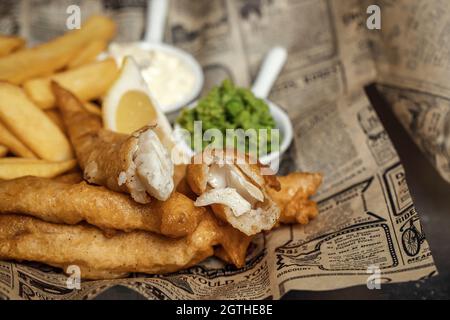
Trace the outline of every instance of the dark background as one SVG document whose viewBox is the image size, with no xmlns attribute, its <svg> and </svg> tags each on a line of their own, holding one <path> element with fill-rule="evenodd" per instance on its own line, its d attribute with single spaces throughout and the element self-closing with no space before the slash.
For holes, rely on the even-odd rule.
<svg viewBox="0 0 450 320">
<path fill-rule="evenodd" d="M 407 179 L 411 193 L 433 255 L 439 274 L 431 279 L 397 284 L 383 284 L 380 290 L 369 290 L 365 285 L 338 290 L 317 292 L 311 291 L 291 291 L 284 296 L 285 299 L 413 299 L 450 299 L 450 185 L 443 180 L 414 143 L 395 117 L 388 104 L 377 91 L 374 85 L 366 87 L 367 94 L 397 150 L 405 169 Z M 144 299 L 141 295 L 127 288 L 118 286 L 110 289 L 99 295 L 96 299 Z"/>
</svg>

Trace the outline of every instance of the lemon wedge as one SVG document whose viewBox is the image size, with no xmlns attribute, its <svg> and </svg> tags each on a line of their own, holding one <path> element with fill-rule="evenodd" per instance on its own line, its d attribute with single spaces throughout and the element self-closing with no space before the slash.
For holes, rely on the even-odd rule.
<svg viewBox="0 0 450 320">
<path fill-rule="evenodd" d="M 123 94 L 119 101 L 117 107 L 115 120 L 116 122 L 116 131 L 124 133 L 131 133 L 140 128 L 148 124 L 157 122 L 157 114 L 154 106 L 148 96 L 143 92 L 136 90 L 130 90 Z"/>
<path fill-rule="evenodd" d="M 172 129 L 167 119 L 158 106 L 155 99 L 153 99 L 146 82 L 142 77 L 138 66 L 132 57 L 127 56 L 124 60 L 118 77 L 112 85 L 103 99 L 102 110 L 103 121 L 105 128 L 117 132 L 129 134 L 147 125 L 157 125 L 157 133 L 161 140 L 167 140 L 172 134 Z"/>
</svg>

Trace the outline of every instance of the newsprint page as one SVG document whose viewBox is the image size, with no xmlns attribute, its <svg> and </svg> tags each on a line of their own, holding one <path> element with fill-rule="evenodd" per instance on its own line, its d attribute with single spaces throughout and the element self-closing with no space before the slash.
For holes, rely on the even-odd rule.
<svg viewBox="0 0 450 320">
<path fill-rule="evenodd" d="M 445 0 L 387 0 L 382 1 L 336 0 L 171 0 L 165 40 L 191 53 L 202 63 L 206 79 L 205 92 L 227 76 L 243 87 L 250 85 L 267 50 L 276 44 L 288 48 L 289 58 L 269 98 L 287 111 L 294 125 L 295 139 L 281 166 L 282 172 L 295 170 L 321 172 L 324 176 L 324 182 L 315 198 L 320 208 L 320 215 L 307 226 L 285 226 L 254 240 L 244 268 L 229 267 L 212 258 L 185 271 L 162 276 L 134 274 L 129 278 L 110 281 L 82 281 L 80 290 L 68 289 L 66 285 L 67 277 L 51 267 L 33 264 L 0 262 L 0 298 L 19 299 L 91 299 L 112 286 L 120 285 L 133 289 L 149 299 L 278 299 L 291 290 L 328 290 L 357 285 L 370 285 L 370 277 L 378 275 L 382 283 L 410 281 L 431 277 L 437 273 L 427 241 L 408 189 L 403 168 L 395 149 L 363 90 L 364 85 L 376 82 L 402 123 L 442 176 L 450 182 L 450 83 L 446 81 L 450 66 L 450 10 Z M 0 13 L 0 32 L 21 34 L 36 44 L 65 32 L 60 27 L 65 17 L 55 13 L 71 4 L 77 3 L 84 12 L 109 14 L 119 23 L 118 41 L 133 41 L 142 38 L 145 26 L 146 1 L 119 1 L 32 0 L 28 1 L 3 1 Z M 373 3 L 382 9 L 381 30 L 370 30 L 366 24 L 368 16 L 367 9 Z"/>
</svg>

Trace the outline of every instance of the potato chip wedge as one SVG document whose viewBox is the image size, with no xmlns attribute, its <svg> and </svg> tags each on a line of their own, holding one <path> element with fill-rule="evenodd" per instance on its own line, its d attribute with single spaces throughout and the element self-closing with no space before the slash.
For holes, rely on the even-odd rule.
<svg viewBox="0 0 450 320">
<path fill-rule="evenodd" d="M 1 123 L 0 124 L 0 143 L 10 149 L 10 150 L 14 155 L 27 158 L 36 158 L 36 155 L 26 146 L 18 139 Z"/>
<path fill-rule="evenodd" d="M 2 159 L 1 158 L 1 163 L 4 164 L 17 164 L 15 163 L 24 164 L 36 164 L 49 163 L 53 163 L 53 162 L 46 160 L 39 159 L 35 158 L 30 158 L 12 157 L 6 157 Z"/>
<path fill-rule="evenodd" d="M 108 43 L 106 40 L 101 39 L 97 40 L 91 42 L 84 47 L 69 63 L 67 67 L 70 69 L 76 68 L 89 63 L 94 62 L 99 54 L 106 50 Z"/>
<path fill-rule="evenodd" d="M 83 103 L 84 108 L 91 113 L 92 113 L 101 117 L 102 115 L 101 107 L 96 104 L 92 102 L 87 101 Z"/>
<path fill-rule="evenodd" d="M 0 179 L 8 180 L 30 175 L 31 176 L 43 177 L 50 178 L 55 177 L 75 167 L 76 165 L 76 160 L 72 160 L 53 162 L 45 160 L 8 157 L 5 158 L 0 158 Z"/>
<path fill-rule="evenodd" d="M 55 97 L 51 88 L 51 81 L 54 81 L 77 96 L 81 101 L 86 101 L 98 98 L 104 94 L 115 79 L 118 73 L 118 69 L 113 59 L 108 59 L 103 61 L 99 61 L 47 77 L 43 78 L 38 78 L 30 80 L 24 83 L 24 88 L 27 94 L 36 105 L 43 109 L 51 108 L 55 106 Z"/>
<path fill-rule="evenodd" d="M 65 125 L 64 124 L 60 114 L 59 110 L 55 109 L 49 109 L 44 111 L 45 113 L 53 123 L 57 125 L 58 127 L 62 132 L 66 133 Z"/>
<path fill-rule="evenodd" d="M 39 157 L 51 161 L 60 161 L 74 158 L 71 146 L 67 138 L 57 126 L 46 116 L 44 112 L 31 102 L 21 88 L 11 84 L 5 83 L 0 83 L 0 119 L 7 128 Z"/>
<path fill-rule="evenodd" d="M 14 36 L 10 36 L 0 35 L 0 57 L 6 56 L 7 55 L 21 48 L 25 45 L 25 41 L 23 38 Z"/>
<path fill-rule="evenodd" d="M 2 145 L 0 145 L 0 157 L 4 157 L 8 152 L 9 151 L 8 148 Z"/>
<path fill-rule="evenodd" d="M 80 29 L 69 32 L 51 41 L 35 47 L 19 51 L 1 58 L 0 59 L 0 80 L 4 80 L 16 84 L 21 84 L 27 80 L 33 78 L 48 75 L 55 71 L 63 68 L 91 42 L 97 40 L 103 40 L 108 41 L 113 38 L 116 32 L 116 24 L 110 19 L 103 16 L 91 16 L 83 25 Z"/>
</svg>

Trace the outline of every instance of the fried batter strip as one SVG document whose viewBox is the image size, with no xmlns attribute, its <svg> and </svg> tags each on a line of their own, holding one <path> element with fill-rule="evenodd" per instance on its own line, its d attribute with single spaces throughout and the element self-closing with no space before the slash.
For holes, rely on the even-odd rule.
<svg viewBox="0 0 450 320">
<path fill-rule="evenodd" d="M 150 231 L 166 235 L 170 237 L 181 237 L 191 233 L 196 229 L 204 213 L 203 209 L 194 206 L 194 201 L 175 191 L 166 202 L 155 200 L 145 206 L 134 201 L 127 195 L 109 190 L 103 187 L 90 185 L 84 182 L 73 184 L 44 178 L 32 177 L 24 177 L 0 182 L 0 214 L 17 213 L 33 216 L 49 222 L 71 224 L 76 224 L 85 221 L 104 230 L 110 229 L 127 231 L 138 230 Z"/>
<path fill-rule="evenodd" d="M 70 265 L 76 265 L 81 268 L 81 278 L 90 279 L 113 278 L 133 272 L 153 274 L 161 274 L 173 272 L 192 266 L 213 254 L 213 246 L 219 243 L 220 236 L 214 220 L 209 216 L 205 216 L 194 233 L 189 236 L 178 239 L 173 239 L 151 233 L 140 231 L 136 231 L 128 233 L 119 233 L 107 238 L 100 229 L 86 225 L 64 225 L 49 223 L 31 217 L 15 215 L 0 215 L 0 259 L 23 261 L 36 261 L 65 269 Z"/>
<path fill-rule="evenodd" d="M 307 224 L 309 221 L 317 216 L 318 212 L 317 204 L 308 198 L 316 193 L 322 181 L 322 175 L 318 173 L 309 173 L 296 172 L 283 176 L 278 177 L 282 190 L 278 191 L 269 188 L 267 191 L 270 196 L 281 209 L 280 222 L 283 223 L 290 224 L 294 223 Z"/>
</svg>

